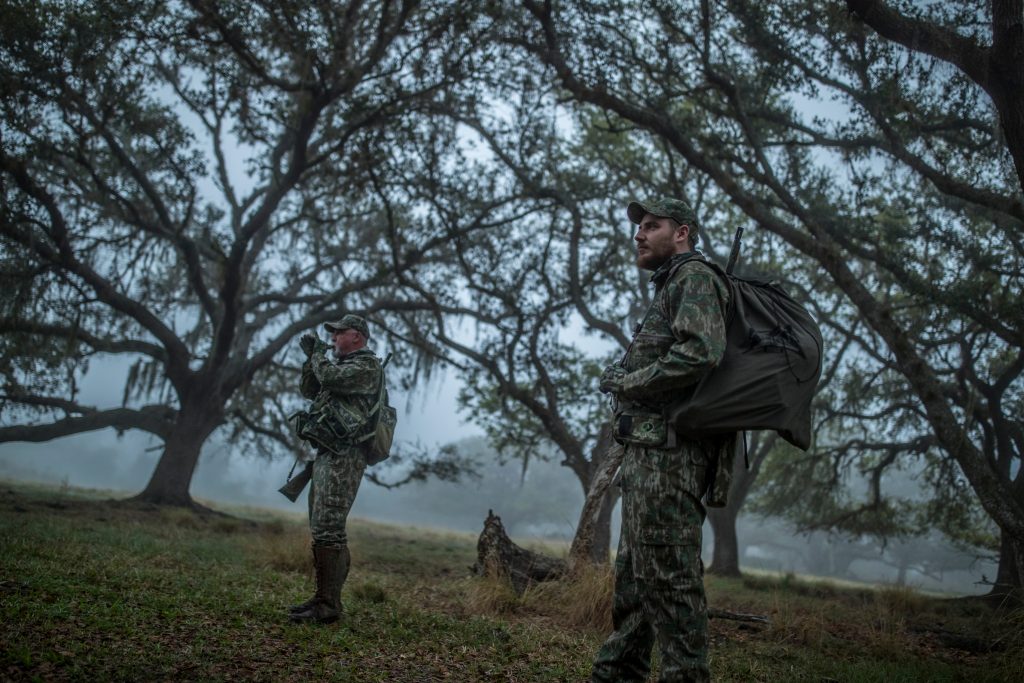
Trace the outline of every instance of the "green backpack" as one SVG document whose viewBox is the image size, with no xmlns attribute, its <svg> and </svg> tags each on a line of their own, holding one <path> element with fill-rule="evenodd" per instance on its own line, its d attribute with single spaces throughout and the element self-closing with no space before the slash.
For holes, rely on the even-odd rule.
<svg viewBox="0 0 1024 683">
<path fill-rule="evenodd" d="M 397 411 L 390 404 L 386 384 L 385 369 L 392 356 L 390 352 L 381 366 L 381 379 L 378 400 L 369 413 L 369 422 L 373 423 L 373 427 L 357 441 L 365 444 L 364 455 L 368 465 L 373 465 L 383 461 L 389 457 L 397 421 Z"/>
</svg>

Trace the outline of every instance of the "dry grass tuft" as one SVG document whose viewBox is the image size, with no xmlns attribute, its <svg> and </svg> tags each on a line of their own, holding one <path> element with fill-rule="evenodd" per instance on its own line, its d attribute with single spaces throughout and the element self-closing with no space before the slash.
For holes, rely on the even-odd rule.
<svg viewBox="0 0 1024 683">
<path fill-rule="evenodd" d="M 570 577 L 533 584 L 521 595 L 517 595 L 507 576 L 494 568 L 468 586 L 466 606 L 470 612 L 483 615 L 507 615 L 540 616 L 550 620 L 567 629 L 606 633 L 612 629 L 611 610 L 614 582 L 613 569 L 609 566 L 587 566 Z"/>
<path fill-rule="evenodd" d="M 574 576 L 533 585 L 524 594 L 523 601 L 532 611 L 548 617 L 567 629 L 609 633 L 612 629 L 611 611 L 614 588 L 614 568 L 610 565 L 598 566 L 588 565 L 576 571 Z"/>
<path fill-rule="evenodd" d="M 1003 680 L 1024 680 L 1024 608 L 1018 608 L 1008 612 L 1001 621 L 1005 627 L 1001 629 L 1004 634 L 996 640 L 995 645 L 1002 648 L 1002 656 L 997 659 L 996 666 L 1005 678 Z"/>
<path fill-rule="evenodd" d="M 777 589 L 772 591 L 769 610 L 771 623 L 768 633 L 776 642 L 797 645 L 803 647 L 818 647 L 830 636 L 829 619 L 823 608 L 809 609 L 805 606 L 798 606 L 788 595 L 786 589 Z"/>
<path fill-rule="evenodd" d="M 865 627 L 862 633 L 866 642 L 879 652 L 891 657 L 897 657 L 901 655 L 907 646 L 907 621 L 904 616 L 885 607 L 876 605 L 876 610 L 867 614 L 864 623 Z"/>
<path fill-rule="evenodd" d="M 471 613 L 483 615 L 492 614 L 510 614 L 516 612 L 522 605 L 522 601 L 515 591 L 507 575 L 497 567 L 492 565 L 488 568 L 483 577 L 469 584 L 466 596 L 466 607 Z"/>
<path fill-rule="evenodd" d="M 263 533 L 254 537 L 254 541 L 250 547 L 253 554 L 262 564 L 274 570 L 306 574 L 312 571 L 312 563 L 310 545 L 310 539 L 308 530 L 300 527 L 295 527 L 284 532 L 274 529 L 267 533 Z"/>
<path fill-rule="evenodd" d="M 194 531 L 199 530 L 203 530 L 207 528 L 206 520 L 190 509 L 173 507 L 159 510 L 158 514 L 166 523 L 169 528 L 175 528 Z"/>
<path fill-rule="evenodd" d="M 875 602 L 880 609 L 896 614 L 911 616 L 919 614 L 929 609 L 930 601 L 925 595 L 907 586 L 890 585 L 880 588 L 875 595 Z"/>
<path fill-rule="evenodd" d="M 389 597 L 385 588 L 377 582 L 371 581 L 356 584 L 351 591 L 352 596 L 362 601 L 374 604 L 380 604 L 388 601 Z"/>
</svg>

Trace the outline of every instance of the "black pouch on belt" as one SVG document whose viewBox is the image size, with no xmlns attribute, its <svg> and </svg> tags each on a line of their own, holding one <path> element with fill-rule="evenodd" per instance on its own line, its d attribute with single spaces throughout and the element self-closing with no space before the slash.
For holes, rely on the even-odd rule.
<svg viewBox="0 0 1024 683">
<path fill-rule="evenodd" d="M 614 438 L 620 443 L 656 448 L 670 447 L 674 445 L 674 434 L 661 413 L 650 412 L 633 409 L 626 409 L 616 414 L 614 424 Z"/>
</svg>

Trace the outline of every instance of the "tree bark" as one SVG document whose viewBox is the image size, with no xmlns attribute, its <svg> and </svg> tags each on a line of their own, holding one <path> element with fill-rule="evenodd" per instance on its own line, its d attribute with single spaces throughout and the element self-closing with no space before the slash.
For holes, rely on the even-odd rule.
<svg viewBox="0 0 1024 683">
<path fill-rule="evenodd" d="M 143 407 L 138 409 L 126 408 L 116 408 L 100 411 L 89 408 L 84 408 L 68 401 L 68 406 L 71 411 L 80 410 L 83 414 L 68 417 L 49 423 L 34 425 L 13 425 L 0 428 L 0 443 L 19 441 L 32 442 L 45 442 L 55 439 L 108 428 L 120 430 L 137 429 L 161 436 L 169 430 L 168 416 L 174 412 L 165 406 L 156 405 Z"/>
<path fill-rule="evenodd" d="M 1001 532 L 1000 555 L 996 578 L 991 590 L 986 596 L 1000 603 L 1009 598 L 1024 599 L 1021 593 L 1022 581 L 1021 568 L 1016 560 L 1018 554 L 1014 551 L 1012 536 L 1005 532 Z"/>
<path fill-rule="evenodd" d="M 507 576 L 516 592 L 521 595 L 530 584 L 559 578 L 566 575 L 568 564 L 563 560 L 547 556 L 519 547 L 509 538 L 499 517 L 489 510 L 477 545 L 478 559 L 472 570 L 477 576 Z"/>
<path fill-rule="evenodd" d="M 752 432 L 744 441 L 744 453 L 737 453 L 733 461 L 732 477 L 726 507 L 709 509 L 708 516 L 714 538 L 711 564 L 708 571 L 716 575 L 736 577 L 741 575 L 739 564 L 740 551 L 736 526 L 739 514 L 759 473 L 761 465 L 779 438 L 776 432 Z"/>
<path fill-rule="evenodd" d="M 582 562 L 592 562 L 594 558 L 601 557 L 606 563 L 609 557 L 610 533 L 610 517 L 614 502 L 614 496 L 609 495 L 609 489 L 621 463 L 624 452 L 622 447 L 612 440 L 610 423 L 605 423 L 602 427 L 591 461 L 596 463 L 574 537 L 569 551 L 569 566 L 575 570 Z M 599 534 L 599 521 L 604 518 L 607 535 Z M 604 549 L 598 547 L 599 538 L 603 536 Z M 597 459 L 596 454 L 603 451 L 605 456 Z"/>
<path fill-rule="evenodd" d="M 610 563 L 611 530 L 611 519 L 615 504 L 618 499 L 617 488 L 609 487 L 606 492 L 593 528 L 593 540 L 590 550 L 590 562 L 595 565 L 606 565 Z"/>
<path fill-rule="evenodd" d="M 204 443 L 212 432 L 222 422 L 217 404 L 204 401 L 200 404 L 183 406 L 173 429 L 166 439 L 163 452 L 145 489 L 131 500 L 153 504 L 187 507 L 195 507 L 189 492 L 192 477 Z"/>
<path fill-rule="evenodd" d="M 993 42 L 990 61 L 988 65 L 992 87 L 988 91 L 996 105 L 1007 146 L 1011 153 L 1022 190 L 1024 190 L 1024 99 L 1020 98 L 1024 86 L 1024 4 L 1019 0 L 996 0 L 992 3 L 993 11 Z"/>
</svg>

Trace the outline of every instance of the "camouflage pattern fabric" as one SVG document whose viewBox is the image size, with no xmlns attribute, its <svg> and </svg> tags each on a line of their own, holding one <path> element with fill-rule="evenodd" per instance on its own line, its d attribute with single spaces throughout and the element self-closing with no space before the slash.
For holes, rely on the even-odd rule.
<svg viewBox="0 0 1024 683">
<path fill-rule="evenodd" d="M 696 251 L 674 257 L 655 272 L 651 279 L 658 293 L 646 314 L 640 330 L 625 360 L 626 375 L 622 379 L 623 390 L 620 397 L 661 409 L 669 402 L 671 393 L 696 382 L 718 364 L 724 354 L 726 342 L 725 316 L 728 308 L 729 296 L 727 287 L 710 269 L 697 262 L 687 262 Z"/>
<path fill-rule="evenodd" d="M 309 510 L 310 528 L 313 544 L 318 546 L 347 547 L 346 521 L 357 494 L 366 467 L 366 463 L 361 447 L 349 446 L 340 453 L 320 452 L 314 461 L 309 498 Z"/>
<path fill-rule="evenodd" d="M 378 399 L 382 370 L 380 360 L 369 350 L 361 349 L 332 362 L 321 351 L 314 352 L 303 366 L 299 389 L 305 398 L 314 400 L 312 411 L 328 410 L 338 418 L 337 431 L 342 434 L 330 448 L 320 448 L 314 462 L 309 499 L 310 528 L 314 545 L 341 547 L 347 545 L 346 526 L 347 516 L 353 504 L 366 467 L 364 446 L 353 443 Z"/>
<path fill-rule="evenodd" d="M 344 406 L 346 411 L 363 414 L 364 419 L 377 401 L 382 370 L 380 361 L 374 353 L 367 349 L 361 349 L 332 362 L 321 352 L 314 352 L 304 364 L 300 381 L 300 391 L 305 398 L 317 400 L 325 399 L 328 395 L 336 404 Z"/>
<path fill-rule="evenodd" d="M 329 332 L 339 331 L 347 329 L 353 329 L 361 333 L 366 340 L 370 338 L 369 329 L 365 319 L 360 316 L 352 314 L 346 314 L 340 320 L 332 322 L 328 322 L 324 324 L 324 329 Z"/>
<path fill-rule="evenodd" d="M 707 681 L 707 621 L 701 555 L 702 528 L 705 512 L 699 500 L 706 485 L 706 457 L 699 444 L 688 442 L 675 449 L 652 449 L 627 444 L 622 467 L 622 527 L 615 567 L 615 589 L 613 607 L 614 631 L 598 652 L 593 668 L 592 681 L 645 681 L 649 673 L 652 648 L 657 641 L 661 659 L 660 681 Z"/>
<path fill-rule="evenodd" d="M 649 672 L 652 647 L 657 642 L 661 658 L 660 681 L 707 681 L 710 677 L 707 662 L 707 621 L 701 556 L 701 529 L 706 513 L 701 499 L 707 489 L 709 465 L 727 440 L 679 442 L 674 448 L 656 448 L 627 444 L 621 469 L 622 529 L 615 567 L 614 630 L 595 657 L 592 681 L 644 681 Z M 685 262 L 693 253 L 675 256 L 651 276 L 658 292 L 624 361 L 626 371 L 618 397 L 659 412 L 676 390 L 694 383 L 719 362 L 725 350 L 725 319 L 729 296 L 724 284 L 704 266 Z"/>
<path fill-rule="evenodd" d="M 688 203 L 678 199 L 665 197 L 648 200 L 644 202 L 631 202 L 627 207 L 627 215 L 632 223 L 639 224 L 647 213 L 655 216 L 671 218 L 681 225 L 686 225 L 690 228 L 689 233 L 692 243 L 697 245 L 699 225 L 696 214 Z"/>
</svg>

